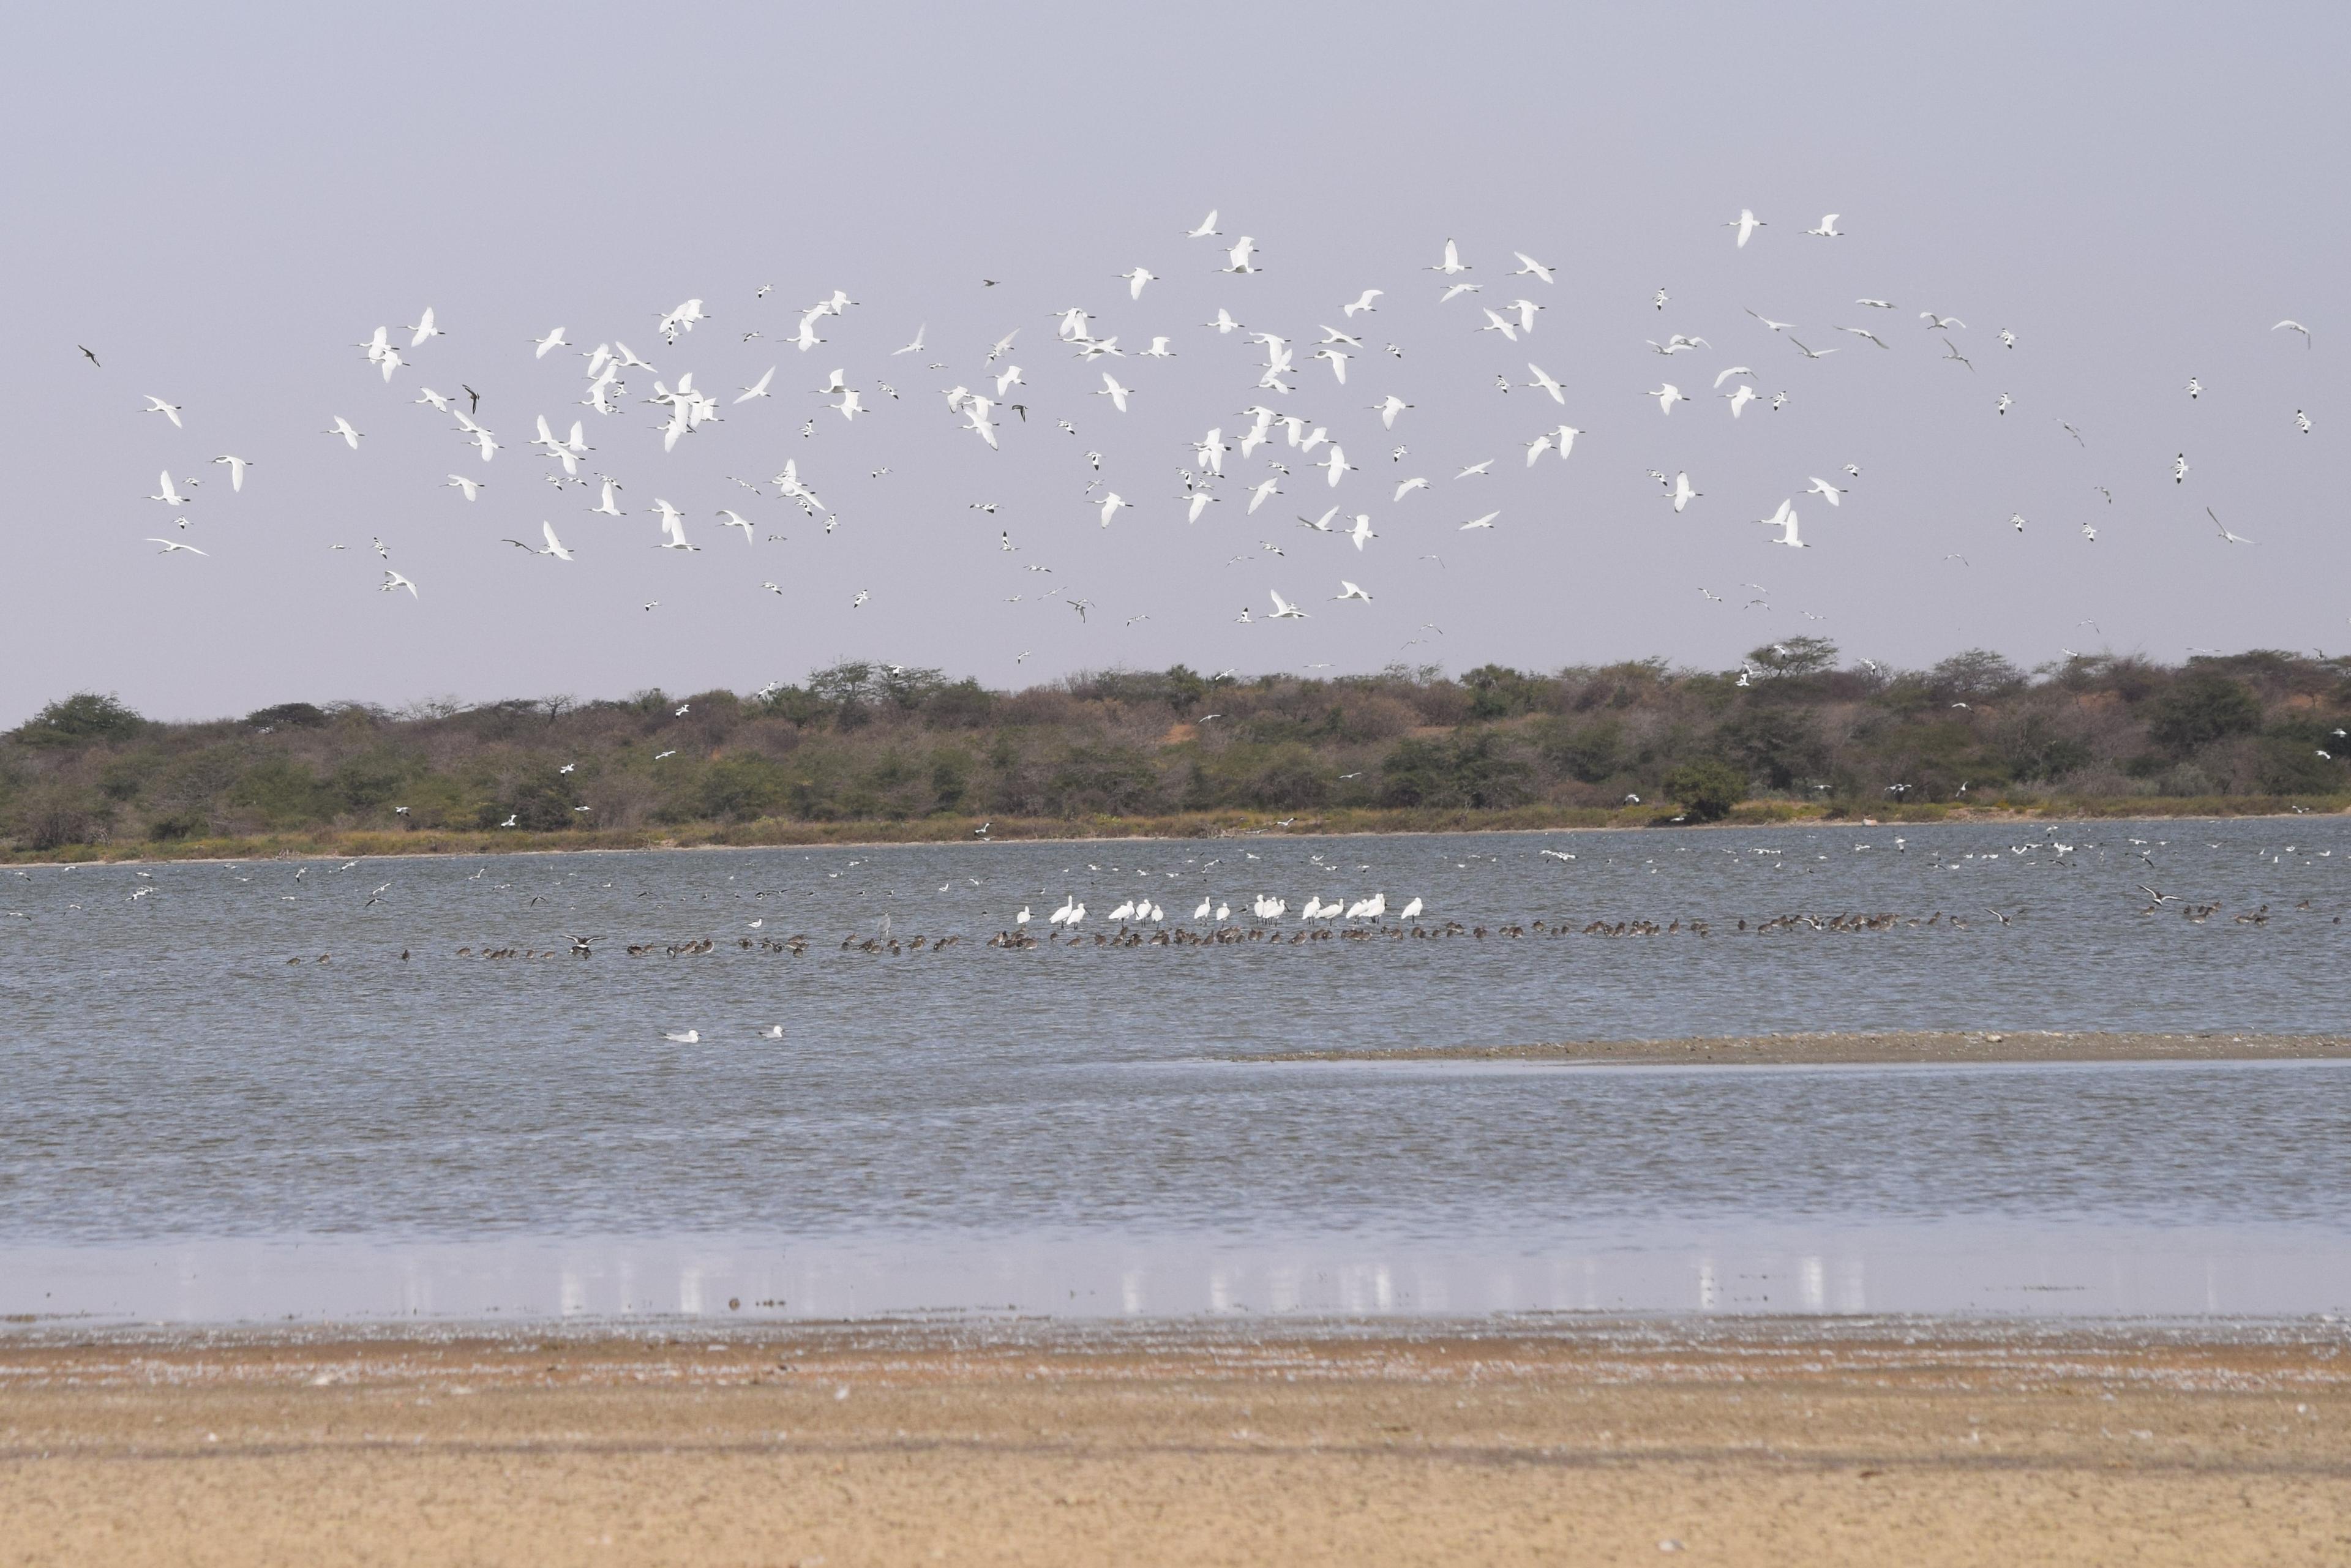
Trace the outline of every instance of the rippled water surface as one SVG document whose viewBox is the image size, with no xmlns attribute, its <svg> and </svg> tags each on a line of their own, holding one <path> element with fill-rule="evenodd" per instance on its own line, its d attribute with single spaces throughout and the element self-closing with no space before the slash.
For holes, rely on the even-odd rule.
<svg viewBox="0 0 2351 1568">
<path fill-rule="evenodd" d="M 794 850 L 46 869 L 0 878 L 0 1309 L 216 1318 L 292 1312 L 737 1311 L 1476 1311 L 1501 1307 L 2305 1312 L 2351 1303 L 2351 1068 L 2327 1063 L 1707 1071 L 1384 1063 L 1270 1066 L 1227 1060 L 1260 1051 L 1821 1030 L 1932 1029 L 2334 1031 L 2351 1027 L 2351 822 L 2297 821 L 1942 826 Z M 1285 936 L 1309 897 L 1350 899 L 1426 900 L 1423 928 L 1528 925 L 1542 935 L 1095 947 L 1117 904 L 1144 899 L 1187 930 L 1198 902 L 1286 897 Z M 1034 930 L 1071 894 L 1088 906 L 1081 946 L 986 946 L 1025 904 Z M 1893 915 L 1882 930 L 1739 929 L 1801 915 Z M 1594 920 L 1682 927 L 1650 936 L 1583 936 Z M 902 951 L 846 949 L 888 925 Z M 567 933 L 599 938 L 589 959 L 565 956 Z M 805 934 L 799 956 L 761 944 Z"/>
</svg>

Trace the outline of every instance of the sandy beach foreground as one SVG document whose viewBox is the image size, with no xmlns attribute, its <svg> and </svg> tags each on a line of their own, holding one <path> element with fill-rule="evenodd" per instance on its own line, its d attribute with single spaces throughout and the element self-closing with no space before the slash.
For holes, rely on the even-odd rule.
<svg viewBox="0 0 2351 1568">
<path fill-rule="evenodd" d="M 1877 1032 L 1874 1033 L 1789 1033 L 1770 1035 L 1273 1052 L 1238 1056 L 1237 1060 L 1270 1062 L 1483 1061 L 1631 1065 L 1862 1065 L 1999 1062 L 2005 1063 L 2327 1060 L 2351 1058 L 2351 1035 L 2186 1034 L 2023 1031 Z"/>
<path fill-rule="evenodd" d="M 1495 1320 L 1424 1327 L 1202 1323 L 1111 1329 L 1012 1324 L 580 1332 L 92 1335 L 37 1324 L 0 1342 L 0 1564 L 472 1563 L 1605 1563 L 1679 1560 L 1728 1563 L 2339 1563 L 2351 1559 L 2351 1334 L 2345 1323 L 2065 1328 L 1874 1320 L 1623 1322 Z"/>
</svg>

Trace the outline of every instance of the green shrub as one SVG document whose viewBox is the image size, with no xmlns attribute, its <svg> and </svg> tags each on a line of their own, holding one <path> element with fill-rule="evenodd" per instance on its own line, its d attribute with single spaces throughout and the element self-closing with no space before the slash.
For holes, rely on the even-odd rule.
<svg viewBox="0 0 2351 1568">
<path fill-rule="evenodd" d="M 1748 793 L 1747 779 L 1735 769 L 1719 761 L 1703 760 L 1679 766 L 1665 775 L 1661 785 L 1667 798 L 1681 808 L 1685 815 L 1695 821 L 1708 822 L 1722 820 Z"/>
</svg>

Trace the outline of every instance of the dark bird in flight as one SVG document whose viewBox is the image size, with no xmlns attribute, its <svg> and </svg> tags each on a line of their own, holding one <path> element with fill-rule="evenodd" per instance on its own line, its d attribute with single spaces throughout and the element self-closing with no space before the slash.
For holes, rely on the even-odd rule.
<svg viewBox="0 0 2351 1568">
<path fill-rule="evenodd" d="M 478 413 L 479 393 L 475 392 L 468 385 L 461 383 L 462 390 L 465 392 L 470 402 L 469 412 Z"/>
<path fill-rule="evenodd" d="M 77 345 L 80 351 L 93 365 L 101 368 L 98 358 L 95 353 L 85 346 Z"/>
</svg>

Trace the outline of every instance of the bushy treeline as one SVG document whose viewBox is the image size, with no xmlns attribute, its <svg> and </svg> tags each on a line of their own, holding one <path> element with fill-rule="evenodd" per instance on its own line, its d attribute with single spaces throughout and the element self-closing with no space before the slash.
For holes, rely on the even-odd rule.
<svg viewBox="0 0 2351 1568">
<path fill-rule="evenodd" d="M 388 711 L 369 705 L 288 702 L 230 721 L 158 724 L 94 693 L 66 697 L 0 740 L 0 830 L 17 849 L 333 828 L 622 828 L 778 817 L 822 821 L 952 814 L 1063 819 L 1238 809 L 1283 815 L 1343 807 L 1488 809 L 1678 800 L 1704 817 L 1745 796 L 1849 804 L 2119 796 L 2314 795 L 2346 791 L 2351 661 L 2262 650 L 2166 666 L 2134 657 L 2078 657 L 2027 674 L 1992 652 L 1967 651 L 1920 672 L 1840 664 L 1831 643 L 1807 639 L 1757 649 L 1741 671 L 1682 671 L 1654 660 L 1537 674 L 1490 665 L 1451 678 L 1432 668 L 1327 679 L 1205 677 L 1187 670 L 1094 673 L 1012 693 L 926 670 L 850 662 L 758 695 L 642 693 L 622 701 L 524 700 Z"/>
</svg>

